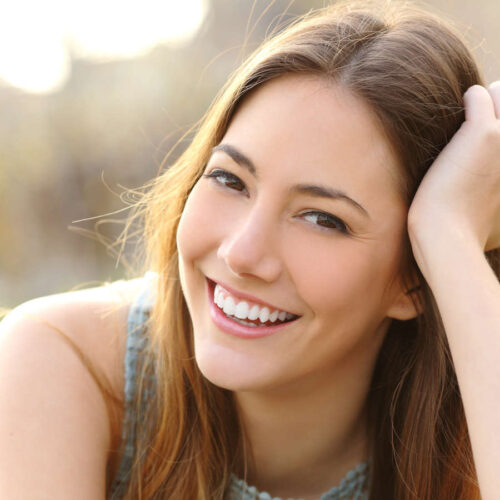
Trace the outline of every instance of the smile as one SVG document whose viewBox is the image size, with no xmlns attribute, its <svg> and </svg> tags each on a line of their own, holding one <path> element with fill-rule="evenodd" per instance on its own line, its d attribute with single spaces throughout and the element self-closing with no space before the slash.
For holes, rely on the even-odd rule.
<svg viewBox="0 0 500 500">
<path fill-rule="evenodd" d="M 207 284 L 211 317 L 215 324 L 227 333 L 244 338 L 256 338 L 270 335 L 287 327 L 300 316 L 245 298 L 238 297 L 214 281 L 207 279 Z"/>
</svg>

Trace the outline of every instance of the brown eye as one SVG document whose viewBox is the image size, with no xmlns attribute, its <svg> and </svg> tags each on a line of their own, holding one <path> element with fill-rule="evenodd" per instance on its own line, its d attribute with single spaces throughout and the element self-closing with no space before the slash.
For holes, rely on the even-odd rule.
<svg viewBox="0 0 500 500">
<path fill-rule="evenodd" d="M 310 211 L 302 214 L 302 217 L 322 229 L 337 231 L 347 234 L 349 233 L 347 226 L 342 220 L 335 216 L 331 214 L 325 212 L 319 211 Z"/>
<path fill-rule="evenodd" d="M 208 174 L 204 174 L 203 177 L 208 178 L 214 179 L 218 183 L 230 189 L 242 192 L 247 190 L 243 182 L 235 175 L 229 172 L 222 169 L 216 169 Z"/>
</svg>

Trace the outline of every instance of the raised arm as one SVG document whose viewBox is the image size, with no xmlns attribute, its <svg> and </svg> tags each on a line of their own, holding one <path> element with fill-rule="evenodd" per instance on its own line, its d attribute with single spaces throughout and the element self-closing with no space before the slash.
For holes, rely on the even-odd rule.
<svg viewBox="0 0 500 500">
<path fill-rule="evenodd" d="M 473 86 L 465 93 L 466 121 L 436 160 L 422 182 L 410 208 L 408 223 L 411 242 L 416 260 L 436 299 L 447 335 L 456 371 L 464 406 L 481 493 L 483 500 L 496 500 L 500 494 L 500 476 L 497 471 L 500 460 L 500 284 L 482 252 L 500 247 L 500 81 L 488 88 Z"/>
</svg>

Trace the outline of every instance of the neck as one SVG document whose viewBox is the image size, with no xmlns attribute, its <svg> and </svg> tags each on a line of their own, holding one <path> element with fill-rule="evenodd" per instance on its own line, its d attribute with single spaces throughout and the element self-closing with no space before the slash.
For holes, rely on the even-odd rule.
<svg viewBox="0 0 500 500">
<path fill-rule="evenodd" d="M 339 483 L 347 472 L 360 462 L 367 460 L 367 432 L 365 418 L 365 404 L 374 363 L 361 364 L 363 373 L 360 373 L 360 364 L 351 362 L 342 367 L 337 366 L 334 373 L 295 382 L 292 387 L 275 389 L 265 392 L 239 392 L 235 394 L 239 414 L 250 451 L 247 455 L 250 464 L 247 473 L 247 481 L 262 490 L 283 497 L 318 498 L 321 493 Z"/>
</svg>

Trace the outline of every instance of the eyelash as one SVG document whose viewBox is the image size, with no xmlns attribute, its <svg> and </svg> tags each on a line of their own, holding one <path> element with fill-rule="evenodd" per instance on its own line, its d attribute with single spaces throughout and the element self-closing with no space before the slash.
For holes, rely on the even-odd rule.
<svg viewBox="0 0 500 500">
<path fill-rule="evenodd" d="M 215 180 L 215 181 L 223 186 L 228 187 L 234 190 L 226 183 L 222 182 L 217 179 L 222 178 L 231 180 L 233 182 L 238 183 L 244 188 L 240 190 L 235 188 L 236 191 L 240 191 L 246 190 L 244 183 L 235 175 L 225 170 L 221 169 L 216 169 L 207 174 L 203 174 L 203 178 L 210 178 Z"/>
<path fill-rule="evenodd" d="M 211 179 L 225 187 L 240 192 L 246 191 L 246 188 L 243 182 L 235 175 L 223 169 L 216 169 L 207 174 L 203 174 L 202 177 Z M 350 234 L 347 226 L 341 219 L 326 212 L 320 211 L 308 211 L 299 215 L 303 216 L 308 216 L 313 215 L 317 217 L 317 219 L 323 218 L 330 222 L 334 227 L 315 224 L 320 230 L 331 231 L 339 231 L 345 234 Z M 234 187 L 230 187 L 230 183 L 239 184 L 243 189 L 235 189 Z M 218 180 L 221 178 L 231 181 L 229 182 L 225 182 Z"/>
</svg>

